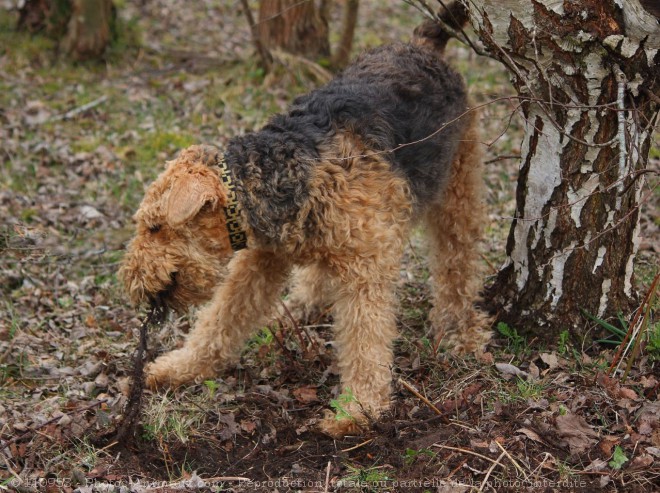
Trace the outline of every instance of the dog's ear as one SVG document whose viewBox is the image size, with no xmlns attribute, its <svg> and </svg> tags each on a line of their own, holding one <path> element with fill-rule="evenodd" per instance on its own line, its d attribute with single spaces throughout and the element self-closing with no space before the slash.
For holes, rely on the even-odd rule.
<svg viewBox="0 0 660 493">
<path fill-rule="evenodd" d="M 169 224 L 173 226 L 179 226 L 193 218 L 207 204 L 215 205 L 220 198 L 218 187 L 212 177 L 204 174 L 190 173 L 186 173 L 175 181 L 167 199 L 165 206 L 166 217 Z"/>
</svg>

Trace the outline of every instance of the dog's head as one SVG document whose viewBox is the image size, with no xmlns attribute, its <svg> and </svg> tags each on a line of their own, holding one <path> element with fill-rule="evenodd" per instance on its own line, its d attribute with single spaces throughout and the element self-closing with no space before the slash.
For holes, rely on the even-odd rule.
<svg viewBox="0 0 660 493">
<path fill-rule="evenodd" d="M 228 200 L 227 190 L 213 164 L 217 163 L 219 150 L 210 146 L 191 146 L 180 153 L 177 159 L 169 162 L 166 170 L 150 185 L 140 206 L 134 217 L 136 234 L 129 244 L 119 274 L 132 301 L 137 304 L 159 298 L 169 307 L 181 312 L 210 299 L 232 253 L 224 209 Z"/>
</svg>

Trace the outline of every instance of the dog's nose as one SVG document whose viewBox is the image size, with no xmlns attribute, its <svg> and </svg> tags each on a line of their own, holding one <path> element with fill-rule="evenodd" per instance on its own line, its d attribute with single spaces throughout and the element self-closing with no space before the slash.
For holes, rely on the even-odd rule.
<svg viewBox="0 0 660 493">
<path fill-rule="evenodd" d="M 174 290 L 176 286 L 177 280 L 177 271 L 170 273 L 170 282 L 166 285 L 152 298 L 152 302 L 157 299 L 164 301 L 168 299 Z"/>
</svg>

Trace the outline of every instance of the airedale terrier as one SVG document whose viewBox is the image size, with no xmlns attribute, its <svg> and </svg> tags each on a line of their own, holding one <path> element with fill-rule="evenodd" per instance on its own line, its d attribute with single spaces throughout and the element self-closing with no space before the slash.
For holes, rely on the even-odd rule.
<svg viewBox="0 0 660 493">
<path fill-rule="evenodd" d="M 322 428 L 333 435 L 353 433 L 389 406 L 394 340 L 397 336 L 395 290 L 402 255 L 412 226 L 421 220 L 429 237 L 434 306 L 430 314 L 436 338 L 459 352 L 479 352 L 489 340 L 488 317 L 475 307 L 480 287 L 478 243 L 485 218 L 482 197 L 481 165 L 475 116 L 469 109 L 463 79 L 444 62 L 435 42 L 419 35 L 410 43 L 384 46 L 365 53 L 329 84 L 295 100 L 287 113 L 276 115 L 259 131 L 234 138 L 223 152 L 212 146 L 193 146 L 183 151 L 151 185 L 136 215 L 137 234 L 130 244 L 120 273 L 133 301 L 140 302 L 160 297 L 177 310 L 206 302 L 182 348 L 160 356 L 146 369 L 149 387 L 172 386 L 213 378 L 221 368 L 236 360 L 246 339 L 268 320 L 294 267 L 298 271 L 290 300 L 300 305 L 332 304 L 336 332 L 336 345 L 342 388 L 349 389 L 356 401 L 348 407 L 354 419 L 323 419 Z"/>
</svg>

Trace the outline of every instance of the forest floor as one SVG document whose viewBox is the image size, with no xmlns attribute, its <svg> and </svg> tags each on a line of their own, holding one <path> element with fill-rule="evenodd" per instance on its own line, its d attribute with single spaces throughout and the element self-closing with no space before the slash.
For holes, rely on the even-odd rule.
<svg viewBox="0 0 660 493">
<path fill-rule="evenodd" d="M 331 402 L 337 410 L 338 375 L 329 346 L 332 320 L 324 318 L 307 323 L 276 320 L 249 341 L 238 366 L 205 383 L 168 392 L 146 392 L 138 431 L 128 445 L 112 441 L 127 401 L 133 357 L 143 314 L 130 306 L 115 275 L 132 228 L 131 218 L 147 185 L 180 149 L 194 143 L 225 144 L 232 136 L 258 127 L 298 95 L 323 82 L 324 74 L 294 57 L 278 55 L 274 73 L 266 75 L 258 68 L 238 2 L 165 0 L 118 2 L 123 25 L 120 38 L 103 63 L 73 64 L 55 57 L 55 44 L 46 38 L 15 32 L 16 12 L 7 0 L 0 2 L 0 420 L 0 490 L 64 492 L 271 491 L 658 491 L 660 480 L 660 325 L 655 321 L 655 346 L 650 342 L 625 379 L 606 373 L 614 354 L 612 346 L 586 346 L 564 338 L 545 348 L 519 335 L 516 328 L 501 326 L 484 358 L 456 358 L 433 346 L 427 337 L 428 285 L 423 243 L 414 235 L 401 270 L 399 324 L 392 410 L 362 436 L 335 440 L 318 432 L 315 425 Z M 522 129 L 512 101 L 501 98 L 514 94 L 499 66 L 454 44 L 447 57 L 466 76 L 474 102 L 481 105 L 490 216 L 483 259 L 490 278 L 502 262 L 513 207 Z M 355 51 L 408 37 L 422 15 L 405 3 L 362 0 Z M 657 177 L 641 220 L 643 239 L 637 265 L 638 289 L 644 294 L 657 271 L 659 199 Z M 172 318 L 149 334 L 150 356 L 178 346 L 193 317 Z M 657 147 L 650 166 L 659 169 Z M 592 331 L 600 326 L 585 319 Z M 338 22 L 332 23 L 335 41 Z"/>
</svg>

